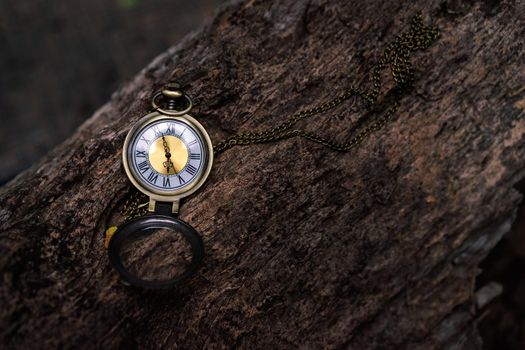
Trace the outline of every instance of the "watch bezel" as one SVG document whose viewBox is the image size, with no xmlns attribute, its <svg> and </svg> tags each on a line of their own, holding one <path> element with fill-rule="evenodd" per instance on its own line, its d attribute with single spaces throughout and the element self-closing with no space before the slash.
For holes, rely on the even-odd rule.
<svg viewBox="0 0 525 350">
<path fill-rule="evenodd" d="M 148 196 L 153 200 L 167 202 L 174 202 L 179 200 L 192 194 L 202 186 L 209 175 L 213 162 L 213 146 L 210 138 L 204 127 L 194 118 L 187 114 L 176 116 L 166 115 L 155 111 L 141 118 L 131 129 L 128 133 L 125 139 L 122 151 L 124 169 L 128 178 L 137 189 Z M 132 164 L 130 164 L 131 158 L 129 152 L 129 148 L 132 141 L 139 131 L 151 124 L 160 120 L 177 120 L 188 125 L 194 129 L 202 138 L 204 151 L 203 160 L 205 163 L 203 171 L 193 180 L 191 184 L 180 189 L 168 192 L 166 191 L 157 191 L 153 189 L 145 187 L 141 182 L 143 181 L 136 172 Z"/>
</svg>

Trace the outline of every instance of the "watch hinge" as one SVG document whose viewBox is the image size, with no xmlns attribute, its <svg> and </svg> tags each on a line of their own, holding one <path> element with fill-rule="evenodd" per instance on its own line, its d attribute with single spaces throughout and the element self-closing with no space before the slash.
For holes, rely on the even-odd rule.
<svg viewBox="0 0 525 350">
<path fill-rule="evenodd" d="M 172 207 L 172 213 L 174 214 L 178 214 L 179 210 L 179 200 L 175 200 L 174 202 L 173 200 Z"/>
<path fill-rule="evenodd" d="M 172 214 L 178 214 L 179 210 L 179 200 L 177 199 L 172 202 L 168 203 L 172 205 L 170 210 Z M 153 199 L 150 198 L 148 207 L 148 211 L 151 212 L 158 212 L 157 207 L 157 201 Z M 166 213 L 167 208 L 166 207 L 167 202 L 161 202 L 163 205 L 164 209 L 161 210 Z"/>
<path fill-rule="evenodd" d="M 156 202 L 155 200 L 150 198 L 149 200 L 148 211 L 150 212 L 154 212 L 155 210 Z"/>
</svg>

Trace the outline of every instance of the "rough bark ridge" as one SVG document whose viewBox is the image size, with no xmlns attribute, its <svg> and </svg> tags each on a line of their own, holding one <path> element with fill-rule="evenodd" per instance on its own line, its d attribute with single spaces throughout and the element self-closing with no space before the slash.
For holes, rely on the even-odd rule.
<svg viewBox="0 0 525 350">
<path fill-rule="evenodd" d="M 523 2 L 421 1 L 417 7 L 382 1 L 290 1 L 246 1 L 222 10 L 210 25 L 164 53 L 125 86 L 66 142 L 58 147 L 41 162 L 3 188 L 0 196 L 1 340 L 7 347 L 22 348 L 254 348 L 480 348 L 480 343 L 475 326 L 478 313 L 471 302 L 478 263 L 509 228 L 521 196 L 512 186 L 525 175 L 525 119 L 525 71 L 521 63 L 524 52 Z M 385 45 L 404 28 L 418 9 L 443 31 L 440 40 L 427 51 L 416 55 L 416 91 L 404 100 L 396 119 L 350 154 L 340 154 L 300 139 L 229 150 L 218 158 L 205 188 L 182 205 L 181 217 L 202 233 L 208 256 L 199 274 L 184 288 L 166 293 L 138 292 L 121 285 L 107 260 L 102 233 L 130 186 L 121 167 L 121 148 L 126 132 L 149 108 L 149 93 L 173 78 L 184 84 L 193 95 L 197 108 L 193 111 L 216 141 L 234 131 L 272 126 L 287 115 L 329 99 L 352 84 L 367 84 L 370 70 Z M 346 137 L 351 127 L 375 116 L 351 111 L 346 104 L 335 112 L 305 123 L 303 127 L 339 132 L 338 137 Z"/>
</svg>

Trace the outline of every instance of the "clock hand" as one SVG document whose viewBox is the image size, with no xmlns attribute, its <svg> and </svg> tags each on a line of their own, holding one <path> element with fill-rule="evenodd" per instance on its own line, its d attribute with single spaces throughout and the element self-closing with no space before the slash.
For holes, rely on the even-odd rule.
<svg viewBox="0 0 525 350">
<path fill-rule="evenodd" d="M 162 136 L 163 145 L 165 153 L 165 158 L 166 156 L 167 161 L 163 162 L 164 167 L 166 167 L 167 173 L 169 176 L 170 167 L 174 168 L 173 167 L 173 164 L 170 158 L 171 158 L 171 155 L 167 141 L 166 141 L 164 136 Z"/>
<path fill-rule="evenodd" d="M 163 162 L 164 167 L 166 167 L 167 173 L 168 175 L 169 173 L 170 167 L 174 169 L 174 166 L 171 160 L 169 159 L 171 158 L 167 158 L 167 161 Z"/>
<path fill-rule="evenodd" d="M 165 153 L 166 153 L 166 157 L 169 158 L 168 155 L 170 152 L 167 142 L 168 141 L 166 141 L 164 136 L 162 136 L 163 145 Z"/>
</svg>

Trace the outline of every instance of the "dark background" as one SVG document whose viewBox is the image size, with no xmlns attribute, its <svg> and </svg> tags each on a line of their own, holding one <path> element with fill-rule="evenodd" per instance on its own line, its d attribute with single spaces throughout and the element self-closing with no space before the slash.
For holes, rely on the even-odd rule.
<svg viewBox="0 0 525 350">
<path fill-rule="evenodd" d="M 213 14 L 222 2 L 217 0 L 89 0 L 36 0 L 28 1 L 0 0 L 0 186 L 34 163 L 53 147 L 65 139 L 98 108 L 105 103 L 116 88 L 136 73 L 156 56 L 174 44 L 190 31 L 196 29 Z M 525 228 L 525 208 L 523 207 L 511 234 L 500 243 L 482 265 L 483 271 L 477 281 L 478 288 L 494 280 L 504 287 L 504 292 L 487 307 L 480 321 L 480 329 L 487 349 L 525 349 L 525 241 L 517 233 Z"/>
<path fill-rule="evenodd" d="M 152 59 L 182 38 L 185 34 L 199 27 L 206 18 L 211 16 L 222 2 L 218 0 L 88 0 L 0 0 L 0 185 L 14 177 L 17 173 L 31 165 L 53 147 L 65 139 L 100 106 L 107 101 L 114 90 L 127 79 L 131 78 Z"/>
</svg>

